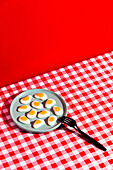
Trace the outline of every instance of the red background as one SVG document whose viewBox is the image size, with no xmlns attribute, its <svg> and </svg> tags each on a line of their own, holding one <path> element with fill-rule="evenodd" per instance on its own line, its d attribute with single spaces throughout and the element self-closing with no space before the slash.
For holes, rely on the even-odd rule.
<svg viewBox="0 0 113 170">
<path fill-rule="evenodd" d="M 80 61 L 113 50 L 113 14 L 112 9 L 113 5 L 113 1 L 85 1 L 84 0 L 80 1 L 72 0 L 68 1 L 60 0 L 41 0 L 43 1 L 35 0 L 31 1 L 27 0 L 0 0 L 0 87 L 37 75 Z"/>
</svg>

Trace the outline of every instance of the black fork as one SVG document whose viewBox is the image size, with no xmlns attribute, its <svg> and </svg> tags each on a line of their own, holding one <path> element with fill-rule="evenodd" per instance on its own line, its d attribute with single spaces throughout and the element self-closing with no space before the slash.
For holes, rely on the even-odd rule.
<svg viewBox="0 0 113 170">
<path fill-rule="evenodd" d="M 97 147 L 102 150 L 104 151 L 108 150 L 106 148 L 94 139 L 82 131 L 81 131 L 77 125 L 76 121 L 73 119 L 69 117 L 63 116 L 61 117 L 57 120 L 68 125 L 69 126 L 74 128 L 81 134 L 86 138 Z"/>
</svg>

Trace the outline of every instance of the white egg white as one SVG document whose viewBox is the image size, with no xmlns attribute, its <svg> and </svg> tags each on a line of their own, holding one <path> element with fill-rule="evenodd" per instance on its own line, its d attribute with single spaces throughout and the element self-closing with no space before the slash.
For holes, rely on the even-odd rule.
<svg viewBox="0 0 113 170">
<path fill-rule="evenodd" d="M 56 116 L 50 116 L 48 119 L 48 125 L 52 126 L 56 123 L 57 117 Z M 54 121 L 51 121 L 49 120 L 53 117 L 54 117 Z"/>
<path fill-rule="evenodd" d="M 49 116 L 50 116 L 50 112 L 48 110 L 44 110 L 42 111 L 38 114 L 39 119 L 40 118 L 45 118 Z M 44 114 L 42 113 L 47 112 Z"/>
<path fill-rule="evenodd" d="M 32 101 L 31 105 L 35 108 L 38 109 L 42 109 L 43 107 L 43 105 L 39 102 L 41 104 L 38 106 L 37 107 L 34 103 L 39 101 L 33 101 Z"/>
<path fill-rule="evenodd" d="M 20 102 L 23 104 L 27 104 L 31 101 L 32 97 L 33 96 L 29 95 L 27 96 L 26 96 L 20 99 Z M 28 98 L 30 99 L 26 100 L 23 99 L 27 97 L 30 97 Z"/>
<path fill-rule="evenodd" d="M 38 119 L 34 122 L 33 126 L 34 128 L 38 128 L 43 125 L 44 125 L 45 121 L 42 119 Z M 39 121 L 41 122 L 37 124 L 36 121 L 40 120 Z"/>
<path fill-rule="evenodd" d="M 48 99 L 45 104 L 46 109 L 47 108 L 50 108 L 57 103 L 56 102 L 54 99 L 49 99 Z M 52 103 L 48 104 L 48 101 L 51 100 L 52 100 Z"/>
<path fill-rule="evenodd" d="M 34 97 L 38 99 L 45 100 L 47 99 L 47 95 L 44 93 L 42 93 L 44 95 L 42 96 L 37 95 L 41 93 L 39 93 L 35 94 Z"/>
<path fill-rule="evenodd" d="M 63 109 L 61 107 L 55 106 L 54 105 L 53 110 L 55 114 L 56 115 L 60 115 L 60 117 L 63 113 Z M 56 109 L 58 108 L 57 107 L 61 109 L 57 110 Z"/>
<path fill-rule="evenodd" d="M 30 120 L 25 116 L 20 116 L 18 120 L 22 123 L 25 124 L 30 124 Z M 24 121 L 25 120 L 22 120 L 22 117 L 24 117 L 28 119 Z"/>
<path fill-rule="evenodd" d="M 27 117 L 31 119 L 32 118 L 36 117 L 37 111 L 35 109 L 32 109 L 30 112 L 27 113 Z M 34 114 L 32 114 L 32 112 L 34 112 Z M 31 114 L 30 114 L 31 113 Z"/>
<path fill-rule="evenodd" d="M 20 112 L 26 112 L 31 110 L 31 107 L 28 105 L 23 105 L 21 106 L 20 106 L 16 109 Z M 21 108 L 25 106 L 26 106 L 26 108 Z"/>
</svg>

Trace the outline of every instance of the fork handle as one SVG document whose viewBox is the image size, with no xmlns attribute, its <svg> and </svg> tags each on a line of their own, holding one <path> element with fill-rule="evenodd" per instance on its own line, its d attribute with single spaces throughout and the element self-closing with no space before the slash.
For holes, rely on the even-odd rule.
<svg viewBox="0 0 113 170">
<path fill-rule="evenodd" d="M 74 128 L 81 134 L 86 138 L 97 147 L 102 150 L 104 151 L 108 150 L 106 148 L 94 139 L 85 133 L 75 126 Z"/>
</svg>

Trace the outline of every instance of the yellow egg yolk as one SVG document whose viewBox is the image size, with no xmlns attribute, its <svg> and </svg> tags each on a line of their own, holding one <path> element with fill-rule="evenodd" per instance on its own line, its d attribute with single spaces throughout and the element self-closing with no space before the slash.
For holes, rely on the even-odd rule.
<svg viewBox="0 0 113 170">
<path fill-rule="evenodd" d="M 41 104 L 38 102 L 34 102 L 35 107 L 36 106 L 39 106 Z"/>
<path fill-rule="evenodd" d="M 42 97 L 45 95 L 43 93 L 39 93 L 35 95 L 38 95 L 36 96 Z"/>
<path fill-rule="evenodd" d="M 51 122 L 55 120 L 54 117 L 50 117 L 49 120 Z"/>
<path fill-rule="evenodd" d="M 35 113 L 34 109 L 33 111 L 32 109 L 29 113 L 30 115 L 34 115 Z"/>
<path fill-rule="evenodd" d="M 53 102 L 53 100 L 49 99 L 48 101 L 47 99 L 47 104 L 52 104 Z"/>
<path fill-rule="evenodd" d="M 44 110 L 40 112 L 42 113 L 40 114 L 44 115 L 48 112 L 45 110 Z"/>
<path fill-rule="evenodd" d="M 55 111 L 60 111 L 62 109 L 59 107 L 55 107 L 55 109 L 54 107 Z"/>
<path fill-rule="evenodd" d="M 37 124 L 41 123 L 41 120 L 37 120 L 36 119 L 35 124 Z"/>
<path fill-rule="evenodd" d="M 21 99 L 25 100 L 23 101 L 25 101 L 29 100 L 29 96 L 27 96 Z"/>
<path fill-rule="evenodd" d="M 21 116 L 20 118 L 22 121 L 26 121 L 27 119 L 25 116 Z"/>
<path fill-rule="evenodd" d="M 19 108 L 23 109 L 27 109 L 27 106 L 25 105 L 23 105 Z"/>
</svg>

